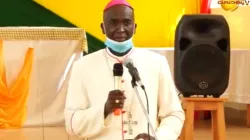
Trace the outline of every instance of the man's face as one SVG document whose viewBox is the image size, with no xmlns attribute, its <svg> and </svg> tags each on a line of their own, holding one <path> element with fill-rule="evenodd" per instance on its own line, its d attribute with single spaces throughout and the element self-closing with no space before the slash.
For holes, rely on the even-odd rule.
<svg viewBox="0 0 250 140">
<path fill-rule="evenodd" d="M 120 42 L 125 41 L 131 38 L 134 33 L 135 33 L 136 25 L 134 22 L 134 13 L 132 9 L 126 6 L 122 5 L 118 5 L 111 7 L 111 8 L 104 12 L 104 23 L 101 24 L 102 32 L 109 38 L 116 41 Z"/>
</svg>

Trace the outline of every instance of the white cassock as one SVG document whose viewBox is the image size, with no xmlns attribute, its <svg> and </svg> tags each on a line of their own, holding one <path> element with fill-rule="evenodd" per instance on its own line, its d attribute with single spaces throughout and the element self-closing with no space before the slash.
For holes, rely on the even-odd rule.
<svg viewBox="0 0 250 140">
<path fill-rule="evenodd" d="M 66 129 L 69 134 L 75 135 L 80 138 L 91 140 L 116 140 L 129 139 L 134 139 L 139 133 L 147 133 L 147 121 L 136 95 L 131 85 L 131 76 L 126 67 L 124 67 L 123 80 L 124 80 L 123 85 L 126 97 L 126 101 L 124 109 L 125 113 L 123 115 L 117 116 L 111 114 L 104 120 L 104 106 L 110 91 L 114 89 L 113 65 L 119 61 L 117 60 L 123 60 L 128 56 L 121 57 L 117 57 L 111 54 L 108 49 L 103 49 L 86 56 L 75 62 L 73 66 L 67 94 L 65 113 Z M 177 140 L 181 132 L 185 117 L 182 107 L 175 89 L 171 74 L 170 69 L 165 57 L 153 52 L 134 48 L 128 55 L 133 61 L 136 68 L 137 68 L 142 81 L 146 88 L 147 94 L 149 101 L 149 116 L 150 118 L 159 140 Z M 146 107 L 146 99 L 143 90 L 138 88 L 140 96 L 141 97 L 145 107 Z"/>
</svg>

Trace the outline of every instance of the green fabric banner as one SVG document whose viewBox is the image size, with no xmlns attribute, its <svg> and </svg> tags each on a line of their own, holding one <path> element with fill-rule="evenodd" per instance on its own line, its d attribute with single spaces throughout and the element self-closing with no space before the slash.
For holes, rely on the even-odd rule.
<svg viewBox="0 0 250 140">
<path fill-rule="evenodd" d="M 31 0 L 2 0 L 0 3 L 0 18 L 1 16 L 0 22 L 0 26 L 4 27 L 5 26 L 47 26 L 66 27 L 77 27 L 60 17 L 43 7 L 39 5 Z M 96 51 L 105 47 L 102 41 L 98 39 L 91 35 L 91 34 L 87 33 L 88 49 L 89 53 L 95 52 Z"/>
</svg>

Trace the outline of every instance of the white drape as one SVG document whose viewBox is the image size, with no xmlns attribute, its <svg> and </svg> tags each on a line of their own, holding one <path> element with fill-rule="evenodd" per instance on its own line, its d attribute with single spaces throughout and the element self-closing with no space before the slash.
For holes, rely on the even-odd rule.
<svg viewBox="0 0 250 140">
<path fill-rule="evenodd" d="M 3 38 L 4 60 L 8 85 L 10 85 L 17 77 L 23 64 L 24 58 L 29 47 L 34 48 L 34 60 L 30 85 L 30 90 L 27 102 L 27 117 L 23 127 L 62 126 L 64 125 L 64 117 L 63 113 L 65 105 L 65 101 L 68 79 L 73 62 L 81 57 L 86 46 L 86 40 L 84 32 L 80 29 L 72 28 L 58 28 L 50 27 L 52 28 L 38 27 L 33 28 L 21 27 L 16 28 L 0 28 L 1 38 Z M 15 30 L 16 34 L 12 34 Z"/>
</svg>

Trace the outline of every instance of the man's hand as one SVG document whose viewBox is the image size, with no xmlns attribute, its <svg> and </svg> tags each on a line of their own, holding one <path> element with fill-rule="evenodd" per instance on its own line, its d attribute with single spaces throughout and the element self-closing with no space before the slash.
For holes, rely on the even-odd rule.
<svg viewBox="0 0 250 140">
<path fill-rule="evenodd" d="M 126 98 L 124 94 L 124 91 L 116 90 L 112 90 L 114 91 L 110 91 L 108 97 L 107 101 L 106 101 L 104 109 L 104 114 L 105 118 L 116 109 L 123 109 L 125 100 Z"/>
<path fill-rule="evenodd" d="M 143 133 L 138 135 L 133 139 L 136 140 L 141 140 L 139 139 L 148 140 L 155 140 L 155 138 L 149 135 L 149 137 L 147 133 Z"/>
</svg>

